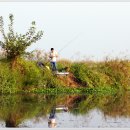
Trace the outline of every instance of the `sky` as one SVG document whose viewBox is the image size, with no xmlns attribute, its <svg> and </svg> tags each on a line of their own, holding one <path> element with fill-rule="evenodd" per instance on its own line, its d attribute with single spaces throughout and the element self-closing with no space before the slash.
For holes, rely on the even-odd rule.
<svg viewBox="0 0 130 130">
<path fill-rule="evenodd" d="M 30 26 L 32 21 L 36 21 L 37 30 L 43 30 L 44 32 L 42 39 L 28 47 L 27 51 L 31 51 L 36 49 L 43 50 L 49 52 L 52 47 L 59 53 L 59 58 L 62 58 L 74 60 L 94 60 L 98 61 L 103 60 L 107 57 L 114 58 L 118 57 L 119 58 L 130 58 L 130 3 L 124 2 L 65 2 L 0 2 L 0 16 L 3 16 L 5 25 L 4 25 L 6 32 L 9 22 L 8 16 L 11 12 L 14 16 L 14 28 L 16 32 L 24 34 Z"/>
</svg>

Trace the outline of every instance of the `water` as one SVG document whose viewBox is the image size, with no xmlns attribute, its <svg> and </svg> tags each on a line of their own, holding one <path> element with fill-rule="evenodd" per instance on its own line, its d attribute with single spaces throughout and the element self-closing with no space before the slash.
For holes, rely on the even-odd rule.
<svg viewBox="0 0 130 130">
<path fill-rule="evenodd" d="M 1 95 L 0 98 L 0 127 L 18 127 L 23 128 L 27 127 L 32 128 L 46 128 L 50 127 L 65 128 L 85 128 L 89 127 L 96 128 L 102 128 L 100 127 L 107 128 L 105 127 L 114 128 L 118 127 L 121 128 L 129 128 L 130 126 L 130 92 L 125 92 L 127 93 L 118 93 L 114 95 L 89 95 L 44 95 L 40 94 L 20 95 Z M 55 119 L 54 117 L 55 122 L 51 123 L 48 123 L 48 121 L 50 114 L 53 109 L 57 110 L 55 112 Z M 58 106 L 64 106 L 68 107 L 69 111 L 59 110 L 55 109 Z"/>
</svg>

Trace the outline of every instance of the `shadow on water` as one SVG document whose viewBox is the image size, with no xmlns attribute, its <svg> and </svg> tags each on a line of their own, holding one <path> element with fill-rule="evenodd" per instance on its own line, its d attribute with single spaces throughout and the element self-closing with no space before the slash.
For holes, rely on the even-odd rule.
<svg viewBox="0 0 130 130">
<path fill-rule="evenodd" d="M 66 126 L 60 126 L 56 120 L 60 121 L 60 118 L 64 119 L 65 117 L 64 123 L 68 120 L 73 120 L 74 123 L 75 119 L 74 116 L 78 117 L 78 116 L 82 117 L 87 116 L 87 114 L 91 112 L 92 110 L 97 109 L 103 114 L 103 118 L 109 117 L 114 118 L 119 117 L 130 118 L 130 92 L 125 92 L 127 93 L 117 93 L 113 95 L 107 95 L 102 96 L 94 94 L 86 95 L 53 95 L 33 94 L 27 94 L 29 95 L 24 94 L 12 95 L 0 95 L 0 120 L 5 122 L 4 126 L 2 124 L 1 127 L 4 127 L 30 127 L 26 122 L 26 126 L 24 124 L 24 122 L 29 121 L 31 122 L 31 124 L 35 125 L 34 121 L 35 122 L 40 122 L 40 121 L 42 117 L 43 126 L 39 125 L 39 126 L 36 125 L 36 127 L 49 127 L 53 127 L 57 125 L 49 124 L 50 122 L 49 120 L 51 116 L 54 116 L 53 120 L 55 124 L 57 123 L 58 128 L 59 127 L 64 127 Z M 66 117 L 65 113 L 69 113 Z M 67 110 L 66 112 L 65 108 L 66 106 Z M 64 115 L 60 115 L 61 112 Z M 68 121 L 66 125 L 67 128 L 68 123 Z M 82 127 L 80 124 L 78 127 Z M 46 123 L 47 125 L 44 124 Z"/>
</svg>

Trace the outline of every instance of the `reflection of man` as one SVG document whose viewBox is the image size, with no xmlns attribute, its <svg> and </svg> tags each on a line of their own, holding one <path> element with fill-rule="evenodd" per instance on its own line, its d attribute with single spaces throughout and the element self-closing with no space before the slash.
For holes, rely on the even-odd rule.
<svg viewBox="0 0 130 130">
<path fill-rule="evenodd" d="M 57 71 L 56 60 L 57 62 L 58 53 L 53 49 L 55 48 L 51 48 L 51 51 L 49 56 L 52 69 L 52 71 Z"/>
<path fill-rule="evenodd" d="M 52 120 L 48 121 L 48 127 L 51 128 L 55 128 L 57 125 L 56 121 L 54 120 L 56 119 L 50 119 Z"/>
<path fill-rule="evenodd" d="M 62 111 L 67 112 L 68 111 L 68 107 L 62 106 L 57 106 L 57 107 L 52 109 L 48 120 L 48 127 L 49 127 L 53 128 L 57 126 L 56 119 L 55 120 L 56 115 L 55 117 L 56 110 L 64 110 Z"/>
<path fill-rule="evenodd" d="M 52 128 L 56 127 L 56 123 L 55 116 L 56 109 L 54 107 L 51 111 L 48 121 L 48 127 L 51 127 Z"/>
</svg>

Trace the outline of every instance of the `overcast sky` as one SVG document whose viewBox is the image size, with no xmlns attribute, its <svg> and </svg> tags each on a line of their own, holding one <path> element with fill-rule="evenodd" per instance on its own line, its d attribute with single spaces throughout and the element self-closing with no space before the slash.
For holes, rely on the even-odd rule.
<svg viewBox="0 0 130 130">
<path fill-rule="evenodd" d="M 25 33 L 30 26 L 31 21 L 36 20 L 37 30 L 43 30 L 44 32 L 43 38 L 28 48 L 29 51 L 36 49 L 43 49 L 48 52 L 52 46 L 58 51 L 62 49 L 62 51 L 58 54 L 63 58 L 70 58 L 74 60 L 89 58 L 95 60 L 102 60 L 105 56 L 116 57 L 122 57 L 126 56 L 130 59 L 130 3 L 122 2 L 121 3 L 117 2 L 110 2 L 106 3 L 96 2 L 98 3 L 92 2 L 93 3 L 85 2 L 65 2 L 67 3 L 61 2 L 27 2 L 23 3 L 19 2 L 10 2 L 4 3 L 0 3 L 0 16 L 3 16 L 5 23 L 5 29 L 8 25 L 8 17 L 10 13 L 14 14 L 14 24 L 16 32 Z"/>
</svg>

